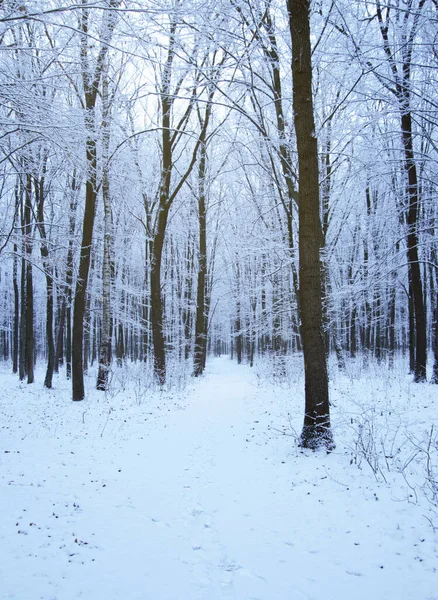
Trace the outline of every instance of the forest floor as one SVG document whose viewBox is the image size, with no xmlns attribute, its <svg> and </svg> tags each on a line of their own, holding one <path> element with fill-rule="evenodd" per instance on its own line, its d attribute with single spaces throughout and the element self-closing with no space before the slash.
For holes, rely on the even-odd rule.
<svg viewBox="0 0 438 600">
<path fill-rule="evenodd" d="M 113 391 L 105 395 L 94 391 L 91 376 L 87 401 L 71 403 L 69 384 L 61 375 L 50 392 L 42 387 L 43 370 L 34 385 L 21 384 L 4 367 L 0 375 L 0 597 L 21 600 L 220 600 L 438 600 L 438 573 L 437 442 L 438 386 L 412 384 L 400 366 L 391 375 L 385 368 L 350 366 L 347 374 L 331 373 L 332 420 L 337 447 L 333 454 L 302 452 L 295 443 L 303 412 L 303 386 L 299 364 L 293 365 L 287 383 L 272 383 L 268 366 L 251 370 L 224 358 L 210 361 L 206 377 L 188 381 L 186 388 L 145 392 L 140 375 L 113 383 Z"/>
</svg>

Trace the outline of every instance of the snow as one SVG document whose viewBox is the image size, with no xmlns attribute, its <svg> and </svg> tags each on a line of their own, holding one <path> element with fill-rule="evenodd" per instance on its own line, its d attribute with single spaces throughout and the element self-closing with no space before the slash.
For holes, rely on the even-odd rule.
<svg viewBox="0 0 438 600">
<path fill-rule="evenodd" d="M 190 382 L 185 390 L 139 393 L 141 381 L 106 395 L 93 390 L 91 376 L 86 402 L 71 403 L 69 384 L 61 375 L 50 392 L 42 387 L 43 371 L 34 385 L 21 384 L 4 368 L 0 375 L 2 383 L 0 445 L 0 597 L 24 600 L 114 599 L 137 600 L 326 600 L 361 599 L 438 600 L 436 510 L 433 501 L 433 460 L 437 468 L 435 443 L 427 444 L 431 425 L 436 421 L 438 386 L 412 384 L 399 367 L 394 377 L 380 369 L 331 376 L 332 418 L 337 448 L 332 454 L 300 452 L 293 435 L 302 422 L 303 398 L 301 375 L 296 367 L 287 385 L 270 384 L 263 369 L 237 366 L 226 357 L 209 362 L 207 376 Z"/>
</svg>

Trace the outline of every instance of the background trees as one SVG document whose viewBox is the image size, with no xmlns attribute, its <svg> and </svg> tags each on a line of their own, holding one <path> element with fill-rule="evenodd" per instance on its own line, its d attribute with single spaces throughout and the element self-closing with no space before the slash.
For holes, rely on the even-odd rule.
<svg viewBox="0 0 438 600">
<path fill-rule="evenodd" d="M 202 374 L 207 353 L 228 353 L 241 362 L 256 363 L 260 356 L 270 356 L 276 377 L 284 377 L 288 354 L 301 352 L 306 333 L 317 321 L 305 316 L 308 309 L 320 310 L 315 302 L 307 299 L 298 270 L 312 257 L 313 296 L 322 297 L 325 352 L 335 351 L 341 368 L 346 359 L 392 361 L 396 352 L 410 353 L 415 381 L 425 380 L 427 347 L 437 350 L 436 204 L 437 140 L 435 5 L 431 0 L 368 3 L 314 2 L 311 7 L 314 125 L 318 163 L 319 197 L 312 202 L 319 202 L 322 233 L 316 235 L 322 253 L 312 255 L 298 235 L 299 197 L 300 174 L 299 143 L 295 132 L 291 70 L 292 52 L 287 5 L 279 0 L 216 2 L 173 0 L 133 5 L 107 0 L 68 7 L 54 0 L 39 11 L 22 10 L 13 2 L 2 2 L 0 19 L 1 221 L 1 355 L 30 382 L 35 358 L 47 360 L 46 385 L 51 386 L 52 371 L 65 364 L 67 377 L 72 369 L 73 399 L 84 398 L 84 368 L 100 365 L 98 388 L 107 390 L 110 371 L 125 361 L 142 361 L 161 386 L 171 378 L 176 362 L 187 363 L 188 373 Z M 322 292 L 316 291 L 320 262 L 322 266 Z M 325 377 L 322 354 L 318 371 Z M 299 7 L 289 7 L 293 17 Z"/>
</svg>

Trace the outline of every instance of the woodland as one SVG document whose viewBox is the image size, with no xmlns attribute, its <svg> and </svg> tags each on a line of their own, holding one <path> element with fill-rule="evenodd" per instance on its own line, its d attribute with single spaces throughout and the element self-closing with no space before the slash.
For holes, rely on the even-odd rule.
<svg viewBox="0 0 438 600">
<path fill-rule="evenodd" d="M 228 355 L 239 364 L 268 360 L 275 379 L 287 376 L 287 357 L 304 355 L 306 402 L 301 445 L 333 449 L 329 417 L 327 358 L 333 356 L 341 373 L 348 361 L 376 362 L 390 370 L 400 358 L 415 383 L 438 383 L 438 212 L 437 208 L 438 142 L 438 5 L 436 0 L 84 0 L 72 4 L 59 0 L 2 0 L 0 7 L 0 355 L 21 381 L 33 384 L 35 364 L 44 365 L 44 387 L 56 386 L 54 374 L 71 380 L 73 401 L 85 399 L 84 374 L 93 372 L 97 389 L 108 392 L 112 373 L 128 364 L 143 364 L 143 384 L 165 388 L 182 368 L 195 377 L 202 375 L 212 356 Z"/>
</svg>

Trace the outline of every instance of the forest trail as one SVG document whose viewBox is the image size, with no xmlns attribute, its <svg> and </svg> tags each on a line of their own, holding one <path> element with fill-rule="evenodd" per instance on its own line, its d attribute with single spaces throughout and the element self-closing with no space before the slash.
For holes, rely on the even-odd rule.
<svg viewBox="0 0 438 600">
<path fill-rule="evenodd" d="M 160 417 L 148 405 L 124 407 L 121 397 L 114 397 L 110 407 L 101 401 L 89 406 L 58 399 L 55 407 L 29 395 L 14 426 L 23 434 L 14 447 L 12 430 L 4 431 L 9 447 L 3 458 L 1 486 L 3 518 L 0 528 L 0 547 L 10 550 L 0 566 L 0 598 L 62 600 L 105 598 L 109 600 L 335 600 L 346 598 L 386 600 L 434 600 L 435 563 L 427 558 L 434 553 L 433 539 L 420 541 L 420 513 L 405 502 L 394 502 L 393 490 L 354 468 L 347 472 L 349 457 L 342 451 L 329 455 L 301 454 L 291 437 L 277 431 L 288 419 L 278 408 L 294 391 L 279 391 L 278 399 L 260 385 L 255 374 L 225 358 L 210 362 L 207 376 L 192 382 L 186 406 L 181 407 L 181 395 L 175 394 L 175 405 L 158 403 Z M 56 411 L 51 422 L 46 418 L 49 410 Z M 29 386 L 22 391 L 31 395 Z M 48 400 L 55 401 L 56 391 Z"/>
</svg>

